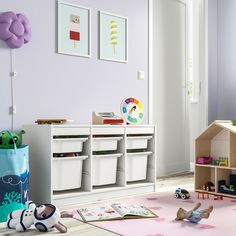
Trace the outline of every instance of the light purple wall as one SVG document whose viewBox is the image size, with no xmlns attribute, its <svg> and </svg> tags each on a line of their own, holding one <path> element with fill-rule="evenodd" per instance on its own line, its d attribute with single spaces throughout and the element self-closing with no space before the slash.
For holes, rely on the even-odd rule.
<svg viewBox="0 0 236 236">
<path fill-rule="evenodd" d="M 209 16 L 214 16 L 214 20 L 210 21 L 209 17 L 209 84 L 209 98 L 215 98 L 213 99 L 209 100 L 209 120 L 211 116 L 211 120 L 218 119 L 236 119 L 236 107 L 235 103 L 236 99 L 236 26 L 235 28 L 236 22 L 236 0 L 210 0 L 210 2 L 214 2 L 209 6 Z M 216 111 L 212 112 L 213 105 Z M 218 5 L 218 9 L 215 9 L 216 5 Z M 214 46 L 217 41 L 217 47 Z M 217 66 L 215 66 L 217 60 Z M 217 79 L 214 78 L 217 76 Z"/>
<path fill-rule="evenodd" d="M 236 13 L 236 0 L 219 0 L 218 3 L 218 88 L 218 115 L 219 119 L 235 119 L 236 117 L 236 63 Z"/>
<path fill-rule="evenodd" d="M 61 55 L 56 53 L 56 30 L 57 26 L 56 11 L 56 2 L 52 0 L 29 1 L 27 0 L 0 1 L 0 12 L 11 11 L 23 13 L 29 18 L 33 33 L 32 42 L 20 49 L 16 50 L 16 70 L 18 74 L 16 81 L 16 102 L 17 110 L 15 127 L 19 128 L 24 124 L 29 124 L 38 118 L 56 118 L 65 117 L 75 120 L 75 123 L 91 123 L 91 115 L 92 111 L 113 111 L 119 114 L 120 104 L 121 100 L 128 96 L 134 96 L 140 99 L 144 103 L 146 117 L 144 123 L 148 122 L 148 0 L 93 0 L 69 1 L 88 7 L 92 9 L 92 57 L 89 59 L 73 56 Z M 129 60 L 128 64 L 98 60 L 98 10 L 110 12 L 128 17 L 129 23 Z M 0 44 L 0 129 L 10 129 L 10 117 L 9 113 L 10 99 L 10 80 L 9 76 L 10 68 L 10 52 L 1 41 Z M 137 70 L 144 70 L 146 74 L 145 80 L 137 80 Z"/>
<path fill-rule="evenodd" d="M 218 34 L 217 35 L 218 30 L 217 28 L 218 7 L 217 0 L 208 0 L 208 25 L 209 23 L 208 32 L 208 56 L 209 54 L 208 61 L 208 73 L 209 78 L 208 83 L 208 119 L 209 123 L 212 123 L 216 118 L 217 120 L 217 104 L 218 106 L 217 99 L 217 95 L 218 89 L 217 91 L 218 86 L 217 82 L 218 76 L 218 72 L 217 59 L 218 49 L 217 45 L 218 39 L 217 40 Z"/>
</svg>

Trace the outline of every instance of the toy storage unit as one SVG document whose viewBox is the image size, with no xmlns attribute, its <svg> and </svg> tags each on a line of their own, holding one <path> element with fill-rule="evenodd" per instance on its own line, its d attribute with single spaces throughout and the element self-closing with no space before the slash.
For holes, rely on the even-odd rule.
<svg viewBox="0 0 236 236">
<path fill-rule="evenodd" d="M 30 188 L 31 197 L 38 204 L 47 202 L 55 204 L 59 206 L 93 201 L 138 194 L 150 193 L 155 192 L 156 180 L 156 174 L 155 131 L 156 127 L 153 125 L 141 125 L 139 126 L 123 125 L 27 125 L 22 128 L 26 131 L 23 142 L 29 144 L 30 156 L 30 167 L 31 171 Z"/>
<path fill-rule="evenodd" d="M 231 121 L 214 121 L 196 140 L 195 151 L 196 155 L 195 174 L 195 191 L 200 192 L 207 192 L 216 195 L 236 198 L 236 186 L 234 190 L 229 188 L 233 185 L 236 185 L 236 126 L 232 125 Z M 213 162 L 204 164 L 197 164 L 199 158 L 211 158 Z M 213 183 L 216 187 L 211 191 L 207 191 L 203 190 L 203 186 L 209 185 L 209 182 Z M 229 189 L 227 192 L 227 187 Z"/>
</svg>

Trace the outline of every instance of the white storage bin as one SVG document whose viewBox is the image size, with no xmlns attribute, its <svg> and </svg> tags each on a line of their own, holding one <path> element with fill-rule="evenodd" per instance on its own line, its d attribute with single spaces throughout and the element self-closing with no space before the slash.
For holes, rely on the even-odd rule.
<svg viewBox="0 0 236 236">
<path fill-rule="evenodd" d="M 87 138 L 61 138 L 59 139 L 53 139 L 53 153 L 61 153 L 78 152 L 82 152 L 83 147 L 83 143 L 87 140 L 89 139 Z"/>
<path fill-rule="evenodd" d="M 82 173 L 83 160 L 84 160 L 89 157 L 87 156 L 81 156 L 77 157 L 73 157 L 57 158 L 53 158 L 53 163 L 52 180 L 53 190 L 55 191 L 59 191 L 73 189 L 79 188 L 81 187 Z"/>
<path fill-rule="evenodd" d="M 130 136 L 128 137 L 127 138 L 127 149 L 146 149 L 148 144 L 148 140 L 149 140 L 153 137 L 151 136 Z"/>
<path fill-rule="evenodd" d="M 118 141 L 119 141 L 123 138 L 121 137 L 96 137 L 94 138 L 93 139 L 93 149 L 91 150 L 96 151 L 108 151 L 117 150 Z"/>
<path fill-rule="evenodd" d="M 106 185 L 110 184 L 114 184 L 116 183 L 117 165 L 118 158 L 122 156 L 122 154 L 111 154 L 107 155 L 94 155 L 93 158 L 92 172 L 93 184 L 95 186 Z"/>
<path fill-rule="evenodd" d="M 147 171 L 147 165 L 148 155 L 152 154 L 152 152 L 142 152 L 138 153 L 128 153 L 127 156 L 127 181 L 133 181 L 144 180 L 146 179 Z"/>
</svg>

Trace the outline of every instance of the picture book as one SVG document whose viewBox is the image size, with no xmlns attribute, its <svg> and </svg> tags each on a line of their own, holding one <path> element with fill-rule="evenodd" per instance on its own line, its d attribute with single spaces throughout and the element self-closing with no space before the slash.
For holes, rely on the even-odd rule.
<svg viewBox="0 0 236 236">
<path fill-rule="evenodd" d="M 158 216 L 146 207 L 145 206 L 133 205 L 126 206 L 119 204 L 113 204 L 109 206 L 104 206 L 93 208 L 82 208 L 77 210 L 81 218 L 84 222 L 103 221 L 112 220 L 127 219 L 148 218 L 157 218 Z"/>
</svg>

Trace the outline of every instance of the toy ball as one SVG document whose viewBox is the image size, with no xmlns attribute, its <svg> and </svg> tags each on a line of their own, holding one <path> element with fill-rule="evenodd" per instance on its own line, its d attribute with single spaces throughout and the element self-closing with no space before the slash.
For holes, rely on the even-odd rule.
<svg viewBox="0 0 236 236">
<path fill-rule="evenodd" d="M 125 99 L 121 102 L 121 113 L 123 117 L 124 120 L 129 124 L 138 124 L 142 122 L 144 115 L 143 106 L 139 100 L 135 98 L 130 97 Z"/>
<path fill-rule="evenodd" d="M 9 131 L 5 131 L 1 132 L 0 141 L 0 149 L 12 149 L 16 146 L 18 149 L 22 144 L 22 135 L 26 132 L 23 130 L 19 131 L 21 132 L 16 133 L 12 133 Z"/>
</svg>

